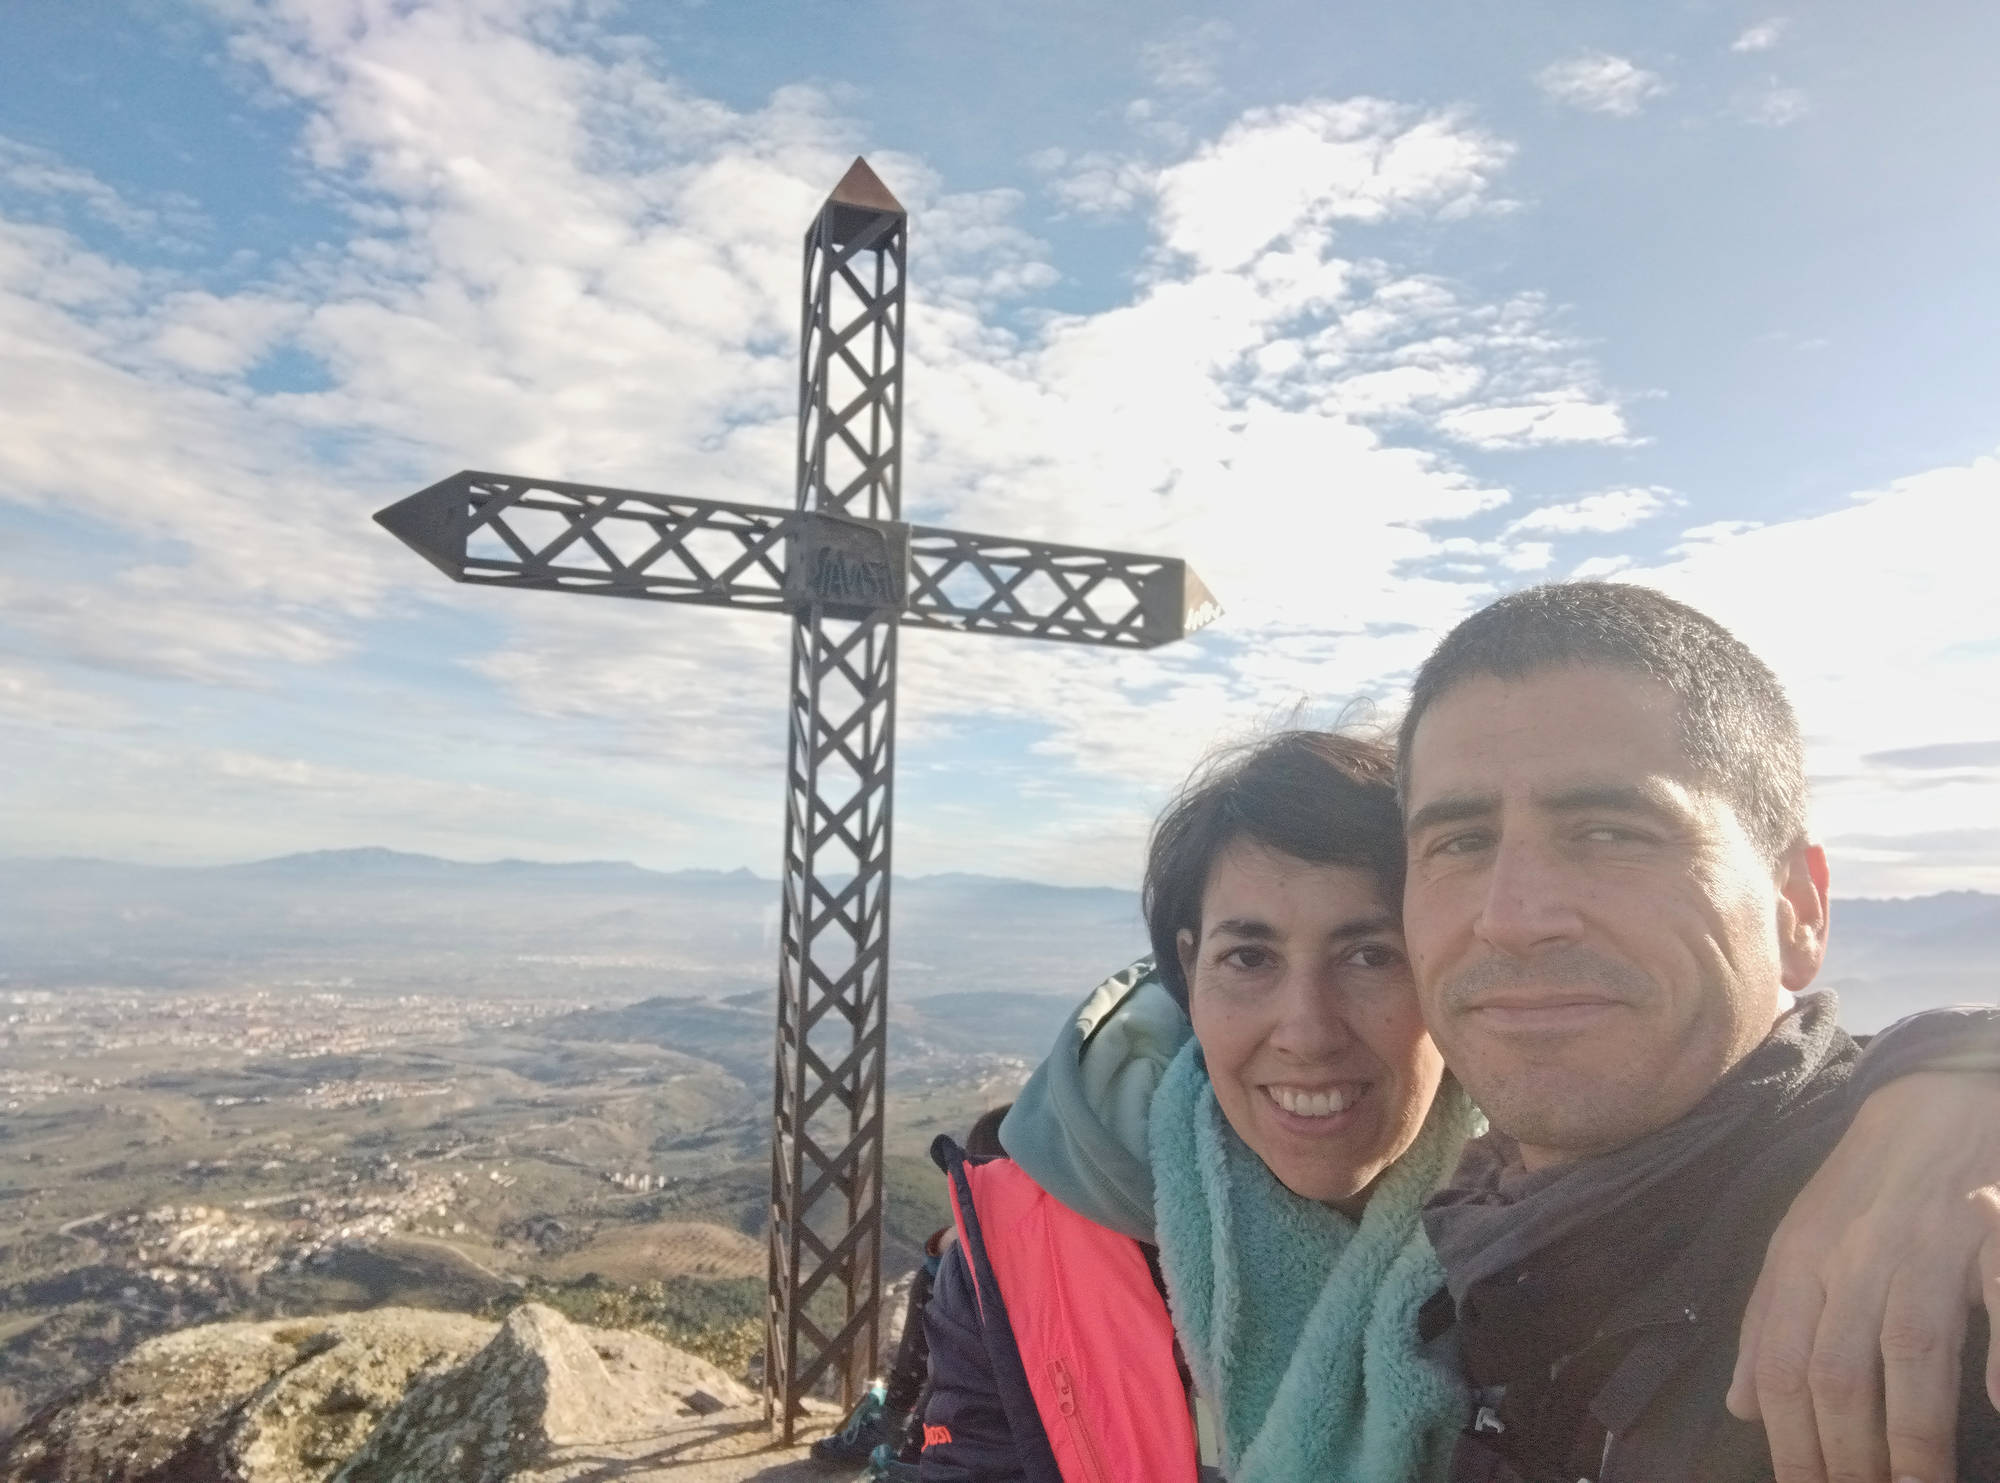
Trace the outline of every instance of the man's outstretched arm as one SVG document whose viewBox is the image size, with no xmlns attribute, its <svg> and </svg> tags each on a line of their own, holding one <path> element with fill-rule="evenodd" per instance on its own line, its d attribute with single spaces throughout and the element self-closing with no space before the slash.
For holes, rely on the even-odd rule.
<svg viewBox="0 0 2000 1483">
<path fill-rule="evenodd" d="M 1962 1350 L 1968 1314 L 1984 1304 L 1993 1336 L 1987 1356 L 1986 1391 L 2000 1408 L 2000 1010 L 1936 1011 L 1904 1022 L 1871 1045 L 1863 1088 L 1873 1086 L 1841 1142 L 1800 1195 L 1775 1233 L 1744 1321 L 1729 1408 L 1740 1417 L 1764 1420 L 1778 1483 L 1878 1483 L 1882 1479 L 1952 1483 Z"/>
</svg>

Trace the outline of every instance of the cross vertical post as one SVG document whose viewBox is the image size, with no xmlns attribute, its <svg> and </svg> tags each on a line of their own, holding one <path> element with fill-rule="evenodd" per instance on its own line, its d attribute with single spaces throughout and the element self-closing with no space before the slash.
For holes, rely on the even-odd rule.
<svg viewBox="0 0 2000 1483">
<path fill-rule="evenodd" d="M 874 1364 L 878 1346 L 896 651 L 900 613 L 892 607 L 847 608 L 822 596 L 840 585 L 818 582 L 793 621 L 770 1208 L 765 1387 L 767 1414 L 778 1405 L 784 1441 L 791 1442 L 798 1401 L 832 1373 L 850 1406 Z M 884 522 L 900 520 L 902 369 L 907 217 L 866 165 L 857 160 L 806 233 L 796 509 Z M 811 563 L 823 573 L 840 553 L 822 545 Z"/>
<path fill-rule="evenodd" d="M 896 656 L 902 626 L 1142 651 L 1178 641 L 1218 616 L 1215 599 L 1182 559 L 903 523 L 901 516 L 901 430 L 907 215 L 863 160 L 856 159 L 806 234 L 795 505 L 792 509 L 464 469 L 377 511 L 376 521 L 455 582 L 782 614 L 792 619 L 780 952 L 770 1176 L 765 1414 L 793 1441 L 802 1399 L 832 1381 L 851 1405 L 878 1352 Z"/>
</svg>

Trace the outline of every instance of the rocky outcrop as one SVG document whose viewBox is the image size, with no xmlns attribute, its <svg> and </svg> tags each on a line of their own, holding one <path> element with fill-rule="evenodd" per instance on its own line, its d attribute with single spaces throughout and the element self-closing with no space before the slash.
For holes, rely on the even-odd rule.
<svg viewBox="0 0 2000 1483">
<path fill-rule="evenodd" d="M 320 1483 L 364 1440 L 417 1376 L 461 1363 L 490 1339 L 495 1325 L 451 1314 L 408 1309 L 385 1309 L 318 1320 L 216 1324 L 177 1332 L 146 1342 L 73 1396 L 33 1418 L 0 1452 L 0 1483 L 176 1483 L 190 1478 L 228 1483 Z"/>
<path fill-rule="evenodd" d="M 301 1341 L 302 1360 L 263 1388 L 232 1425 L 219 1459 L 227 1470 L 220 1475 L 250 1483 L 318 1483 L 367 1439 L 382 1416 L 400 1402 L 412 1381 L 457 1364 L 478 1350 L 492 1326 L 456 1315 L 388 1309 L 395 1317 L 384 1323 L 385 1312 L 364 1314 Z"/>
<path fill-rule="evenodd" d="M 506 1483 L 547 1460 L 555 1448 L 567 1445 L 617 1443 L 663 1433 L 677 1420 L 753 1404 L 754 1395 L 717 1368 L 651 1338 L 632 1333 L 578 1328 L 545 1306 L 527 1303 L 510 1314 L 493 1340 L 466 1364 L 414 1387 L 335 1476 L 335 1483 Z"/>
<path fill-rule="evenodd" d="M 516 1483 L 567 1476 L 580 1455 L 627 1464 L 619 1476 L 642 1479 L 647 1456 L 673 1454 L 688 1479 L 778 1477 L 792 1465 L 766 1446 L 756 1394 L 707 1362 L 641 1334 L 576 1326 L 547 1307 L 527 1303 L 498 1325 L 447 1313 L 390 1308 L 318 1320 L 220 1324 L 178 1332 L 146 1343 L 73 1396 L 37 1416 L 0 1449 L 0 1483 Z"/>
</svg>

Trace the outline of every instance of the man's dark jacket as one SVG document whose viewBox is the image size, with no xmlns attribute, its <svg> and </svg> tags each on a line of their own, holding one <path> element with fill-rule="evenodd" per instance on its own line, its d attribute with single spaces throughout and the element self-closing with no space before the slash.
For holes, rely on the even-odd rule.
<svg viewBox="0 0 2000 1483">
<path fill-rule="evenodd" d="M 1505 1140 L 1489 1134 L 1426 1215 L 1456 1306 L 1457 1338 L 1476 1406 L 1453 1460 L 1452 1483 L 1745 1483 L 1774 1477 L 1763 1429 L 1731 1418 L 1725 1408 L 1741 1320 L 1771 1235 L 1799 1191 L 1834 1147 L 1864 1095 L 1930 1048 L 1919 1042 L 1888 1058 L 1880 1041 L 1858 1077 L 1859 1048 L 1836 1026 L 1831 995 L 1811 996 L 1678 1123 L 1618 1152 L 1539 1175 L 1522 1175 Z M 1966 1343 L 1958 1438 L 1960 1483 L 2000 1483 L 2000 1420 L 1984 1393 L 1985 1324 L 1981 1316 Z"/>
</svg>

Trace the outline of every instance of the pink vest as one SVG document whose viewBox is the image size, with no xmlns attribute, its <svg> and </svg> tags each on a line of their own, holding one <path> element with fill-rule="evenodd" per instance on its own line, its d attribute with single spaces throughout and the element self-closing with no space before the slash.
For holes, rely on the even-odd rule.
<svg viewBox="0 0 2000 1483">
<path fill-rule="evenodd" d="M 1197 1475 L 1197 1443 L 1175 1353 L 1171 1320 L 1139 1244 L 1077 1214 L 1050 1196 L 1010 1159 L 964 1165 L 988 1262 L 998 1287 L 1040 1418 L 1065 1483 L 1193 1483 Z M 961 1242 L 968 1240 L 955 1182 L 950 1185 Z"/>
</svg>

